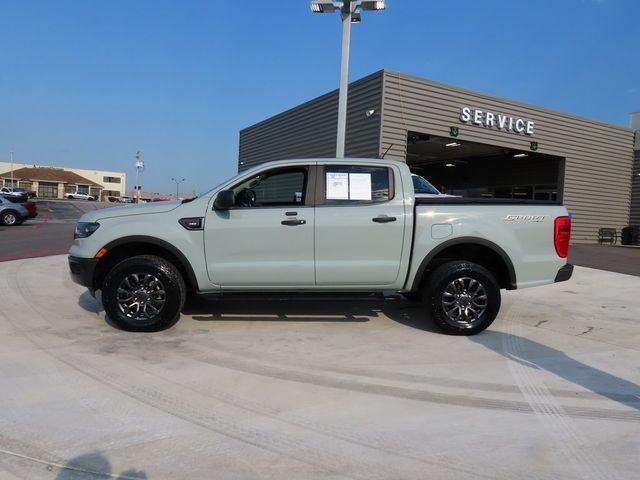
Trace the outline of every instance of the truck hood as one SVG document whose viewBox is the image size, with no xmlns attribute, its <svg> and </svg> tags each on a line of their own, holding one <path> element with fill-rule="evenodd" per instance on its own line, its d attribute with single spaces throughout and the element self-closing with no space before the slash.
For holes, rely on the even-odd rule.
<svg viewBox="0 0 640 480">
<path fill-rule="evenodd" d="M 79 221 L 82 222 L 97 222 L 104 219 L 113 218 L 136 215 L 143 215 L 169 212 L 179 207 L 183 202 L 179 200 L 167 201 L 139 204 L 129 204 L 124 206 L 114 207 L 109 207 L 89 212 L 83 214 Z"/>
</svg>

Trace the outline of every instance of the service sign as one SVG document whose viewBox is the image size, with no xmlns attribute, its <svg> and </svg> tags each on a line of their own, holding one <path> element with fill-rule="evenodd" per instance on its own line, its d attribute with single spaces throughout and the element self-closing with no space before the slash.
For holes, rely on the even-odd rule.
<svg viewBox="0 0 640 480">
<path fill-rule="evenodd" d="M 521 118 L 506 114 L 493 112 L 465 106 L 461 108 L 460 115 L 461 122 L 466 123 L 512 132 L 517 134 L 534 135 L 535 129 L 535 122 L 531 120 Z"/>
</svg>

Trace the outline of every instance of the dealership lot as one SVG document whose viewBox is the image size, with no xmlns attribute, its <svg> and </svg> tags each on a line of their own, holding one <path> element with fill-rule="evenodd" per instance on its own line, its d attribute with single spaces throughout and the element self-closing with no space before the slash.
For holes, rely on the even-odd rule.
<svg viewBox="0 0 640 480">
<path fill-rule="evenodd" d="M 65 255 L 0 263 L 0 331 L 4 339 L 0 367 L 0 478 L 64 479 L 117 477 L 124 478 L 406 478 L 471 479 L 634 478 L 640 464 L 640 377 L 639 277 L 577 267 L 573 280 L 562 284 L 505 293 L 503 312 L 487 332 L 472 338 L 444 336 L 423 320 L 419 306 L 398 298 L 325 300 L 191 299 L 176 327 L 157 334 L 133 334 L 115 330 L 108 323 L 98 301 L 68 279 Z"/>
<path fill-rule="evenodd" d="M 0 262 L 25 258 L 38 257 L 66 253 L 70 247 L 76 222 L 83 213 L 96 209 L 110 207 L 118 204 L 103 202 L 71 201 L 67 200 L 44 200 L 40 199 L 36 201 L 38 212 L 38 217 L 25 221 L 22 225 L 9 227 L 0 225 Z"/>
</svg>

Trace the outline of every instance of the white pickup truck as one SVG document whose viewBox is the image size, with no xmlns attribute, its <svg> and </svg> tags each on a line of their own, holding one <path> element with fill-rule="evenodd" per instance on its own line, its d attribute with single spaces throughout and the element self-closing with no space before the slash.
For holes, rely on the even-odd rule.
<svg viewBox="0 0 640 480">
<path fill-rule="evenodd" d="M 501 299 L 500 290 L 532 287 L 570 279 L 573 267 L 566 262 L 571 224 L 565 208 L 551 203 L 435 196 L 416 198 L 409 168 L 402 162 L 372 159 L 307 159 L 267 163 L 246 171 L 196 199 L 102 209 L 82 215 L 68 256 L 72 279 L 92 291 L 101 290 L 104 308 L 111 321 L 124 330 L 155 331 L 169 327 L 178 319 L 188 291 L 209 294 L 252 292 L 400 292 L 411 298 L 422 298 L 428 316 L 448 334 L 472 335 L 486 329 L 498 315 Z"/>
</svg>

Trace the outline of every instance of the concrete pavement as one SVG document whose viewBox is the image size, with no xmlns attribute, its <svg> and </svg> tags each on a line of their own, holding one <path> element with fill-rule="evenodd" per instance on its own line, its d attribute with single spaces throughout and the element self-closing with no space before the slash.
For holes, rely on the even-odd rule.
<svg viewBox="0 0 640 480">
<path fill-rule="evenodd" d="M 640 295 L 640 278 L 578 267 L 569 283 L 504 293 L 502 313 L 489 330 L 473 338 L 449 337 L 436 332 L 424 321 L 420 306 L 401 300 L 201 300 L 189 302 L 181 320 L 171 330 L 153 334 L 133 334 L 116 330 L 107 323 L 100 304 L 68 279 L 65 255 L 0 263 L 0 393 L 0 479 L 61 479 L 112 478 L 161 479 L 191 478 L 222 479 L 635 479 L 640 465 Z"/>
</svg>

